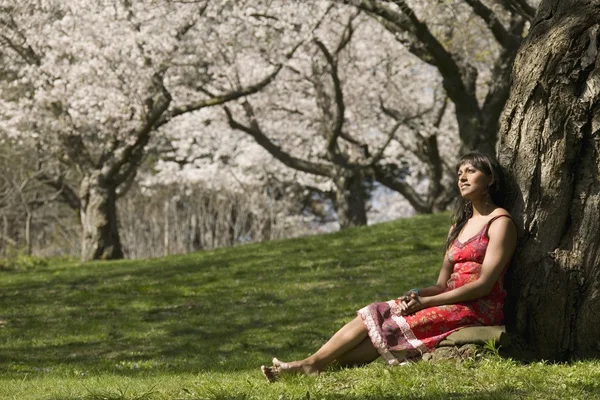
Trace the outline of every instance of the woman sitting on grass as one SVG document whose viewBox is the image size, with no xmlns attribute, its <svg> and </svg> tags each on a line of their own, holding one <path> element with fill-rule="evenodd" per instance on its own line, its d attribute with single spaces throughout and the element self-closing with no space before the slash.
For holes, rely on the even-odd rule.
<svg viewBox="0 0 600 400">
<path fill-rule="evenodd" d="M 457 170 L 458 184 L 461 196 L 458 202 L 446 244 L 444 260 L 436 285 L 421 289 L 412 289 L 398 299 L 373 303 L 359 310 L 358 316 L 340 329 L 314 354 L 302 360 L 289 362 L 284 362 L 274 358 L 270 367 L 262 366 L 261 371 L 270 383 L 281 375 L 288 373 L 317 374 L 334 362 L 342 367 L 372 362 L 380 356 L 390 365 L 397 365 L 431 350 L 448 335 L 462 327 L 481 325 L 497 325 L 502 322 L 504 301 L 506 293 L 503 287 L 503 277 L 516 245 L 517 231 L 509 213 L 498 205 L 502 203 L 502 171 L 496 160 L 479 153 L 470 153 L 460 158 Z"/>
</svg>

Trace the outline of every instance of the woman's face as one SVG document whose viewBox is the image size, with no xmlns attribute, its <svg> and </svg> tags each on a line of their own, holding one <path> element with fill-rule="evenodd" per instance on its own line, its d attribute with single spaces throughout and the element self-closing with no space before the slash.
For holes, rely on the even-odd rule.
<svg viewBox="0 0 600 400">
<path fill-rule="evenodd" d="M 492 178 L 488 176 L 480 170 L 476 168 L 470 163 L 465 163 L 460 166 L 458 170 L 458 185 L 461 196 L 467 199 L 474 200 L 483 197 L 489 186 L 492 182 Z"/>
</svg>

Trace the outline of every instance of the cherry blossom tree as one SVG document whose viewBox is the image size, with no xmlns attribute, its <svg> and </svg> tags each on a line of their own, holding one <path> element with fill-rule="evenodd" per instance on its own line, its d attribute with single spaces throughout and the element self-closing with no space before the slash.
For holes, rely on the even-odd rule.
<svg viewBox="0 0 600 400">
<path fill-rule="evenodd" d="M 431 109 L 415 96 L 414 107 L 405 105 L 402 110 L 393 112 L 382 106 L 382 100 L 373 89 L 392 74 L 398 74 L 395 62 L 406 67 L 402 57 L 392 57 L 385 44 L 368 49 L 364 40 L 354 39 L 380 35 L 383 28 L 349 8 L 337 8 L 329 12 L 328 19 L 330 23 L 315 31 L 315 39 L 301 48 L 275 82 L 255 97 L 257 101 L 246 99 L 238 107 L 238 113 L 234 115 L 235 105 L 224 108 L 230 126 L 249 135 L 273 156 L 285 165 L 293 169 L 324 178 L 330 183 L 336 194 L 335 200 L 340 227 L 366 224 L 367 181 L 377 176 L 395 189 L 400 188 L 412 204 L 419 208 L 418 196 L 404 178 L 395 180 L 392 174 L 400 171 L 399 167 L 385 169 L 381 161 L 398 152 L 398 143 L 395 139 L 399 129 L 410 120 L 425 115 Z M 398 121 L 382 121 L 383 110 L 393 114 Z M 407 90 L 402 95 L 408 97 Z"/>
<path fill-rule="evenodd" d="M 411 8 L 407 2 L 354 2 L 352 7 L 338 7 L 329 12 L 327 22 L 315 34 L 315 40 L 302 48 L 276 82 L 252 100 L 246 100 L 236 114 L 230 105 L 226 110 L 230 126 L 250 135 L 276 158 L 288 167 L 320 177 L 335 190 L 341 226 L 365 223 L 365 181 L 373 179 L 402 194 L 418 212 L 427 212 L 445 208 L 454 196 L 450 176 L 454 157 L 462 150 L 474 148 L 492 152 L 496 141 L 497 121 L 508 92 L 508 73 L 526 21 L 534 8 L 523 2 L 504 2 L 502 6 L 488 7 L 484 3 L 455 1 L 432 7 L 416 4 Z M 426 79 L 394 79 L 393 66 L 368 83 L 365 78 L 380 65 L 406 64 L 407 51 L 413 54 L 412 69 L 418 69 Z M 441 127 L 447 109 L 455 114 L 459 133 L 453 144 L 449 134 L 452 129 L 447 122 Z M 427 178 L 428 188 L 420 193 L 408 178 L 406 164 L 410 164 L 411 174 Z M 435 91 L 437 81 L 445 89 L 436 96 L 423 96 L 431 105 L 406 93 L 413 91 Z M 377 31 L 352 9 L 365 12 L 381 24 L 382 31 Z M 285 19 L 286 10 L 280 6 L 271 17 Z M 406 101 L 398 103 L 397 99 L 412 98 L 409 103 L 421 105 L 414 108 L 406 107 Z M 364 156 L 377 148 L 375 160 Z M 380 124 L 384 118 L 391 118 L 390 125 Z M 385 55 L 373 55 L 385 47 Z M 367 94 L 365 87 L 381 95 Z M 358 28 L 349 23 L 353 18 Z M 452 103 L 447 105 L 446 96 Z"/>
<path fill-rule="evenodd" d="M 494 154 L 497 136 L 499 118 L 508 97 L 511 67 L 524 31 L 525 22 L 532 19 L 535 8 L 524 0 L 507 0 L 491 4 L 478 0 L 457 0 L 441 2 L 428 1 L 422 2 L 399 0 L 337 0 L 341 3 L 352 5 L 367 13 L 385 26 L 405 48 L 425 63 L 436 68 L 442 78 L 442 83 L 446 94 L 453 104 L 463 151 L 470 149 L 475 149 Z M 482 86 L 478 81 L 481 74 L 487 81 L 485 95 L 477 92 Z M 480 30 L 482 21 L 487 32 Z M 488 40 L 485 33 L 493 38 Z"/>
<path fill-rule="evenodd" d="M 272 81 L 292 47 L 272 49 L 268 44 L 262 47 L 243 47 L 251 42 L 254 35 L 276 35 L 276 31 L 262 18 L 248 18 L 245 2 L 226 1 L 218 2 L 201 1 L 193 2 L 126 0 L 112 2 L 72 0 L 68 1 L 47 1 L 38 2 L 1 2 L 0 39 L 3 67 L 10 78 L 1 83 L 11 93 L 22 93 L 18 96 L 3 95 L 2 130 L 10 137 L 25 135 L 35 137 L 42 146 L 55 155 L 54 163 L 62 165 L 47 169 L 57 173 L 43 176 L 49 184 L 58 187 L 72 206 L 79 209 L 83 231 L 82 259 L 110 259 L 123 257 L 117 222 L 116 199 L 125 193 L 146 153 L 150 140 L 157 130 L 181 116 L 255 93 Z M 245 48 L 246 76 L 234 82 L 228 74 L 229 55 L 234 49 L 233 43 Z M 67 182 L 62 172 L 65 168 L 78 171 L 78 182 Z"/>
<path fill-rule="evenodd" d="M 398 46 L 397 41 L 383 27 L 349 7 L 331 7 L 325 23 L 315 31 L 315 39 L 301 48 L 271 86 L 241 105 L 237 114 L 232 111 L 235 106 L 225 108 L 230 126 L 251 136 L 273 156 L 290 168 L 324 178 L 336 192 L 336 200 L 341 227 L 366 223 L 365 205 L 368 195 L 365 182 L 376 180 L 403 195 L 417 211 L 426 212 L 444 208 L 452 198 L 448 176 L 449 154 L 456 148 L 447 144 L 441 154 L 438 147 L 438 133 L 453 131 L 448 122 L 441 127 L 447 107 L 444 96 L 434 89 L 439 80 L 434 69 L 422 63 Z M 425 170 L 430 184 L 425 193 L 419 193 L 407 177 L 405 164 L 410 164 L 412 171 Z M 286 20 L 286 10 L 280 7 L 272 17 Z M 381 38 L 375 47 L 372 43 L 371 37 Z M 314 4 L 327 4 L 327 2 L 310 2 Z"/>
</svg>

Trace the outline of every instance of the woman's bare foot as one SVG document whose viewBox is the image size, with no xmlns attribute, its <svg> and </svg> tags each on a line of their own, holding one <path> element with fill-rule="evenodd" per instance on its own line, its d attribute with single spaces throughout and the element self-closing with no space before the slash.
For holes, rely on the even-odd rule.
<svg viewBox="0 0 600 400">
<path fill-rule="evenodd" d="M 263 365 L 261 367 L 261 371 L 263 375 L 266 379 L 268 383 L 272 383 L 278 380 L 279 376 L 278 372 L 277 372 L 275 367 L 267 367 Z"/>
<path fill-rule="evenodd" d="M 288 374 L 318 375 L 320 371 L 315 366 L 304 361 L 294 361 L 289 363 L 283 362 L 273 357 L 272 363 L 273 365 L 269 367 L 262 365 L 261 368 L 261 372 L 268 382 L 272 383 L 278 380 L 281 375 Z"/>
<path fill-rule="evenodd" d="M 306 375 L 315 375 L 319 374 L 320 370 L 315 366 L 304 361 L 294 361 L 289 363 L 283 362 L 274 357 L 272 361 L 274 369 L 275 367 L 280 374 L 293 373 L 298 373 Z"/>
</svg>

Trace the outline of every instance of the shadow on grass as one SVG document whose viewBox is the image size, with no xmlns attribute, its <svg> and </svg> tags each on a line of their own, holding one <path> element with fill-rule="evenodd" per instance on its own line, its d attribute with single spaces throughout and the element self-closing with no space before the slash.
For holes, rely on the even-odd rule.
<svg viewBox="0 0 600 400">
<path fill-rule="evenodd" d="M 0 319 L 3 323 L 0 332 L 0 374 L 20 374 L 52 368 L 104 371 L 134 375 L 138 370 L 180 372 L 209 371 L 234 371 L 263 363 L 275 355 L 297 357 L 313 351 L 361 306 L 372 301 L 389 299 L 405 288 L 419 285 L 421 280 L 434 280 L 439 266 L 438 248 L 446 232 L 439 221 L 448 219 L 444 214 L 419 220 L 349 230 L 331 235 L 253 245 L 155 260 L 127 261 L 73 265 L 55 265 L 35 271 L 0 272 Z"/>
</svg>

